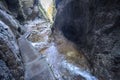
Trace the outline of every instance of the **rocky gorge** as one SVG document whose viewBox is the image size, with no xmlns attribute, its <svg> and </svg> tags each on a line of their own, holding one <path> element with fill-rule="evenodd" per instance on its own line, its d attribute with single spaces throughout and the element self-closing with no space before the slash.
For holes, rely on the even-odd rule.
<svg viewBox="0 0 120 80">
<path fill-rule="evenodd" d="M 119 40 L 120 36 L 120 1 L 118 0 L 47 0 L 7 0 L 0 0 L 0 80 L 120 80 L 120 42 Z"/>
<path fill-rule="evenodd" d="M 84 54 L 87 59 L 89 63 L 91 68 L 91 72 L 95 75 L 101 80 L 118 80 L 120 79 L 119 74 L 120 76 L 120 56 L 119 52 L 120 48 L 119 44 L 120 44 L 119 40 L 120 34 L 120 21 L 119 23 L 120 15 L 120 1 L 118 0 L 75 0 L 61 0 L 61 1 L 58 5 L 58 10 L 55 21 L 54 26 L 55 31 L 61 31 L 64 36 L 69 40 L 73 42 L 77 45 L 79 50 Z"/>
</svg>

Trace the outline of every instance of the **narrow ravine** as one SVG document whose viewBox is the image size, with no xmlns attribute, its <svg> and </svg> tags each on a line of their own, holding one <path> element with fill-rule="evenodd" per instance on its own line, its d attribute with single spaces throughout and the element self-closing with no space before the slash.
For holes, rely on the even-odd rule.
<svg viewBox="0 0 120 80">
<path fill-rule="evenodd" d="M 26 34 L 22 35 L 20 39 L 20 44 L 24 43 L 23 44 L 24 49 L 22 49 L 24 54 L 22 54 L 24 59 L 25 65 L 26 70 L 25 73 L 26 80 L 97 80 L 97 78 L 96 78 L 90 74 L 88 65 L 86 60 L 82 54 L 81 55 L 77 49 L 76 49 L 74 44 L 66 39 L 61 35 L 59 33 L 54 35 L 51 35 L 51 25 L 50 23 L 40 19 L 37 19 L 33 21 L 28 21 L 25 25 L 25 26 L 27 30 Z M 25 44 L 27 45 L 29 46 L 25 46 Z M 27 49 L 29 49 L 29 53 L 28 51 Z M 23 42 L 26 41 L 25 43 Z M 47 76 L 49 77 L 46 77 Z"/>
<path fill-rule="evenodd" d="M 0 80 L 120 80 L 120 0 L 0 0 Z"/>
</svg>

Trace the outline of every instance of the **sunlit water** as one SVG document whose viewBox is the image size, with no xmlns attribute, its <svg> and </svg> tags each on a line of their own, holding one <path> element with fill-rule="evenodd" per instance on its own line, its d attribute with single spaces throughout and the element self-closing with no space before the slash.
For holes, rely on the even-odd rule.
<svg viewBox="0 0 120 80">
<path fill-rule="evenodd" d="M 73 74 L 79 75 L 83 77 L 87 80 L 97 80 L 97 78 L 91 75 L 88 71 L 82 70 L 80 70 L 82 69 L 74 65 L 67 62 L 68 61 L 63 61 L 62 63 L 63 67 L 67 69 Z"/>
</svg>

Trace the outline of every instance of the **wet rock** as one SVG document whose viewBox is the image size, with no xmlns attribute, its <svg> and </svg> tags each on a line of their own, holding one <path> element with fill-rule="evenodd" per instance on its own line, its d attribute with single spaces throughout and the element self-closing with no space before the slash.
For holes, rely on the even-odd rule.
<svg viewBox="0 0 120 80">
<path fill-rule="evenodd" d="M 23 61 L 25 62 L 23 63 L 27 63 L 32 61 L 36 59 L 37 57 L 36 53 L 37 54 L 38 54 L 33 48 L 32 46 L 25 37 L 27 36 L 22 36 L 24 37 L 20 37 L 18 41 L 21 53 Z"/>
<path fill-rule="evenodd" d="M 31 62 L 32 63 L 28 63 L 26 67 L 26 79 L 29 80 L 40 80 L 38 79 L 45 80 L 55 80 L 53 74 L 52 74 L 48 65 L 49 64 L 47 64 L 45 59 L 37 59 L 36 57 L 36 60 Z"/>
<path fill-rule="evenodd" d="M 1 0 L 0 3 L 0 9 L 9 13 L 11 12 L 7 9 L 7 5 L 4 0 Z"/>
<path fill-rule="evenodd" d="M 32 13 L 27 17 L 27 20 L 34 20 L 37 16 L 38 18 L 39 13 L 38 6 L 34 6 Z"/>
<path fill-rule="evenodd" d="M 33 0 L 12 0 L 14 1 L 5 0 L 6 4 L 7 4 L 8 8 L 12 13 L 15 17 L 17 19 L 21 22 L 25 21 L 26 20 L 32 20 L 36 18 L 39 14 L 38 4 L 38 0 L 37 1 Z"/>
<path fill-rule="evenodd" d="M 15 16 L 14 17 L 18 19 L 19 21 L 23 21 L 27 18 L 26 17 L 22 8 L 23 7 L 21 3 L 21 0 L 12 0 L 14 1 L 5 0 L 6 3 L 8 7 L 8 11 L 9 10 L 13 13 L 11 14 Z"/>
<path fill-rule="evenodd" d="M 23 11 L 22 7 L 21 0 L 15 0 L 9 1 L 11 0 L 5 0 L 6 3 L 8 7 L 8 11 L 9 9 L 15 17 L 16 18 L 20 21 L 24 21 L 26 17 Z"/>
<path fill-rule="evenodd" d="M 4 61 L 0 60 L 0 72 L 1 70 L 0 76 L 0 80 L 15 80 L 11 73 L 9 69 L 6 65 Z"/>
<path fill-rule="evenodd" d="M 21 5 L 24 7 L 22 7 L 24 11 L 25 14 L 28 15 L 31 13 L 32 13 L 33 3 L 34 5 L 34 0 L 21 0 Z M 30 10 L 31 8 L 31 12 Z M 30 13 L 29 14 L 29 12 L 30 12 Z"/>
<path fill-rule="evenodd" d="M 17 39 L 20 35 L 21 32 L 21 34 L 24 33 L 24 31 L 22 27 L 16 19 L 15 21 L 15 18 L 6 12 L 2 10 L 0 10 L 0 18 L 4 23 L 8 25 L 16 37 Z"/>
<path fill-rule="evenodd" d="M 77 1 L 73 0 L 63 0 L 59 5 L 57 11 L 57 13 L 54 25 L 55 32 L 58 33 L 60 30 L 64 36 L 71 41 L 75 43 L 78 47 L 80 51 L 82 51 L 88 60 L 88 61 L 91 66 L 91 72 L 92 72 L 97 76 L 99 80 L 119 80 L 120 78 L 120 69 L 119 71 L 120 65 L 119 58 L 120 54 L 119 52 L 120 48 L 120 44 L 119 40 L 120 34 L 120 8 L 120 1 L 118 0 L 94 0 L 81 0 Z"/>
<path fill-rule="evenodd" d="M 22 0 L 21 3 L 21 4 L 23 7 L 22 8 L 26 16 L 27 21 L 28 20 L 32 20 L 36 18 L 36 16 L 37 18 L 39 14 L 39 10 L 38 6 L 39 2 L 38 4 L 39 0 Z"/>
<path fill-rule="evenodd" d="M 6 24 L 1 21 L 0 22 L 0 59 L 2 59 L 6 64 L 9 69 L 9 70 L 13 77 L 14 78 L 17 80 L 23 80 L 24 74 L 24 69 L 23 64 L 21 58 L 22 60 L 20 53 L 19 48 L 17 44 L 17 41 L 14 35 L 11 30 Z M 5 73 L 4 77 L 6 75 Z"/>
</svg>

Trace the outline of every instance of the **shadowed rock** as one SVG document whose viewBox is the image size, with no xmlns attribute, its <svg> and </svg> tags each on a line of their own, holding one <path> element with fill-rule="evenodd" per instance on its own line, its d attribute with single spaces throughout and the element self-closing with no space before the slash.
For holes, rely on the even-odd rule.
<svg viewBox="0 0 120 80">
<path fill-rule="evenodd" d="M 120 52 L 120 40 L 119 42 L 120 36 L 120 1 L 118 0 L 75 0 L 63 0 L 59 5 L 57 11 L 56 20 L 55 18 L 54 28 L 56 32 L 59 31 L 61 31 L 65 37 L 75 43 L 78 47 L 80 51 L 84 52 L 84 54 L 88 60 L 88 61 L 91 66 L 91 72 L 96 75 L 99 79 L 100 80 L 119 80 L 120 78 L 120 61 L 119 59 L 120 55 L 119 50 Z"/>
<path fill-rule="evenodd" d="M 11 73 L 9 69 L 6 65 L 4 61 L 0 60 L 0 72 L 1 70 L 0 76 L 0 80 L 15 80 Z"/>
<path fill-rule="evenodd" d="M 23 63 L 22 62 L 20 53 L 19 48 L 16 41 L 15 35 L 14 35 L 9 27 L 1 21 L 0 22 L 0 59 L 2 59 L 6 64 L 9 69 L 9 70 L 13 77 L 14 78 L 18 80 L 22 80 L 24 75 L 24 70 Z"/>
</svg>

